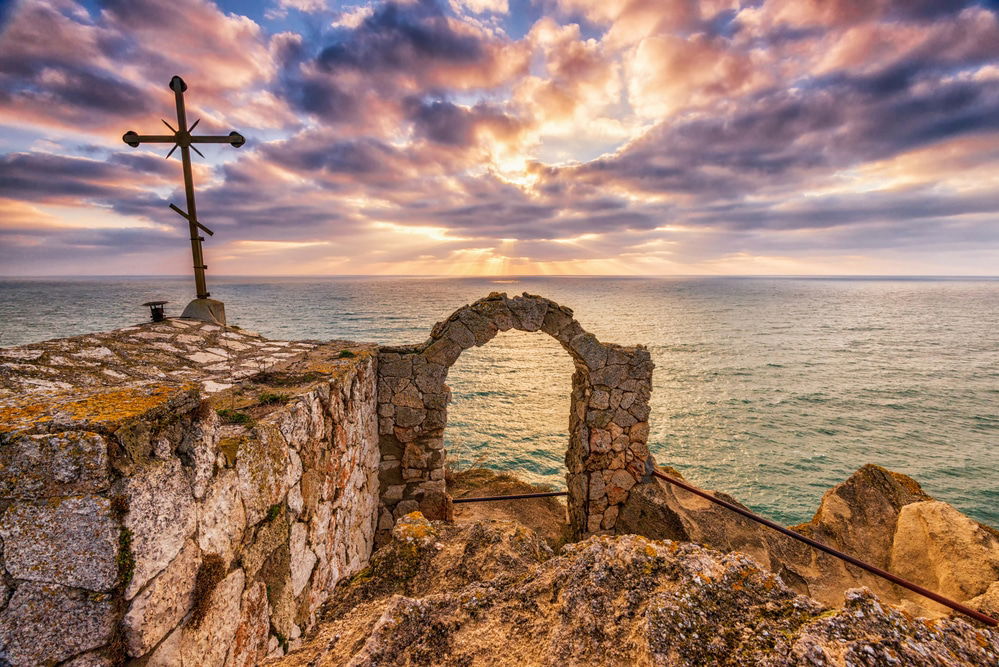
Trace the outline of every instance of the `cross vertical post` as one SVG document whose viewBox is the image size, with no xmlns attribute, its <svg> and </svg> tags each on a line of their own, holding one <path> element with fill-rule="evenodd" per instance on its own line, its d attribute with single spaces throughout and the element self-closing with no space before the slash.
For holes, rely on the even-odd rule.
<svg viewBox="0 0 999 667">
<path fill-rule="evenodd" d="M 202 245 L 203 240 L 196 225 L 197 216 L 193 184 L 193 176 L 189 145 L 179 143 L 181 152 L 187 209 L 195 277 L 197 299 L 207 299 L 211 295 L 207 290 Z M 190 137 L 187 126 L 186 113 L 183 94 L 186 87 L 180 77 L 174 77 L 170 83 L 170 87 L 174 90 L 175 96 L 178 126 L 178 133 L 182 133 Z"/>
<path fill-rule="evenodd" d="M 207 267 L 204 262 L 201 231 L 211 235 L 215 234 L 198 220 L 195 200 L 190 150 L 204 157 L 193 143 L 227 143 L 237 148 L 245 144 L 245 137 L 234 131 L 225 136 L 195 135 L 190 134 L 200 121 L 188 126 L 183 94 L 188 87 L 181 77 L 174 75 L 169 84 L 170 89 L 174 92 L 178 127 L 174 128 L 164 120 L 164 124 L 173 131 L 173 135 L 140 135 L 130 130 L 123 135 L 123 141 L 134 148 L 143 143 L 171 143 L 175 144 L 168 154 L 167 159 L 179 146 L 181 154 L 187 209 L 186 213 L 171 203 L 170 208 L 188 220 L 196 287 L 196 299 L 189 304 L 181 317 L 191 317 L 225 324 L 223 303 L 211 299 L 207 289 L 205 273 Z"/>
</svg>

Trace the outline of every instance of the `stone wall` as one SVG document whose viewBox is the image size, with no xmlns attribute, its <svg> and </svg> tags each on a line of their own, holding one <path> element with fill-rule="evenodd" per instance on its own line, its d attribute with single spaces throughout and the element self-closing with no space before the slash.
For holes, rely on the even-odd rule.
<svg viewBox="0 0 999 667">
<path fill-rule="evenodd" d="M 509 299 L 506 294 L 496 293 L 461 308 L 432 329 L 430 338 L 420 345 L 405 347 L 382 347 L 379 351 L 378 382 L 379 443 L 381 451 L 381 502 L 377 541 L 387 540 L 395 520 L 416 509 L 432 519 L 447 519 L 451 508 L 444 481 L 444 435 L 450 391 L 445 383 L 448 371 L 465 349 L 485 344 L 499 332 L 514 329 L 529 332 L 543 331 L 558 340 L 574 362 L 566 460 L 570 523 L 576 536 L 613 532 L 618 513 L 636 482 L 645 479 L 653 461 L 647 447 L 649 406 L 653 365 L 647 349 L 602 343 L 573 319 L 573 311 L 541 297 L 527 294 Z"/>
<path fill-rule="evenodd" d="M 375 354 L 373 346 L 294 344 L 212 326 L 170 321 L 101 335 L 0 350 L 0 614 L 0 664 L 111 665 L 131 658 L 148 665 L 251 665 L 297 645 L 337 582 L 366 565 L 374 541 L 379 461 L 375 407 Z"/>
</svg>

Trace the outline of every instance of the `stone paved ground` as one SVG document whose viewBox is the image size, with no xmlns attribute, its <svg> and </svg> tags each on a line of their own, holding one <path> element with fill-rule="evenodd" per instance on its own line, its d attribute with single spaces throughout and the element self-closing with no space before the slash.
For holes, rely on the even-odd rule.
<svg viewBox="0 0 999 667">
<path fill-rule="evenodd" d="M 0 348 L 0 397 L 79 388 L 85 389 L 127 385 L 146 381 L 165 382 L 199 382 L 205 395 L 229 388 L 233 383 L 314 349 L 321 344 L 316 341 L 287 341 L 269 340 L 254 332 L 222 327 L 197 321 L 173 318 L 159 323 L 146 323 L 109 332 L 84 335 L 10 348 Z"/>
</svg>

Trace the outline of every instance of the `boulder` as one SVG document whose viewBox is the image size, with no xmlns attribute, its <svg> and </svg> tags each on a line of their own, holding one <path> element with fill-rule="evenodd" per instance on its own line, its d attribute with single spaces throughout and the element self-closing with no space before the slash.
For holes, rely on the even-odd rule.
<svg viewBox="0 0 999 667">
<path fill-rule="evenodd" d="M 984 594 L 993 582 L 999 581 L 999 532 L 977 523 L 947 504 L 939 501 L 922 501 L 903 506 L 899 513 L 890 553 L 889 571 L 952 599 L 963 601 Z M 906 594 L 916 604 L 922 603 L 921 598 Z"/>
</svg>

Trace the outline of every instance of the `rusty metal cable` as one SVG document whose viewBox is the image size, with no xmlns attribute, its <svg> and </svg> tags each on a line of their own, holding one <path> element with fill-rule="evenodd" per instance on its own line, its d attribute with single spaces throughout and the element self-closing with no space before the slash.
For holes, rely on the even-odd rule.
<svg viewBox="0 0 999 667">
<path fill-rule="evenodd" d="M 523 494 L 500 496 L 465 498 L 457 498 L 451 500 L 455 504 L 459 503 L 482 502 L 522 499 L 561 496 L 567 495 L 566 491 L 558 491 L 556 492 L 546 492 Z"/>
<path fill-rule="evenodd" d="M 652 474 L 661 479 L 752 520 L 775 530 L 785 535 L 836 557 L 864 570 L 941 604 L 992 627 L 999 625 L 999 621 L 979 611 L 948 598 L 891 573 L 782 526 L 741 507 L 718 498 L 686 482 L 669 476 L 657 470 L 653 470 Z"/>
</svg>

